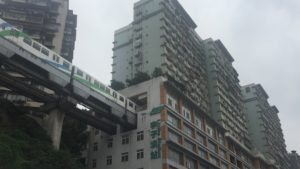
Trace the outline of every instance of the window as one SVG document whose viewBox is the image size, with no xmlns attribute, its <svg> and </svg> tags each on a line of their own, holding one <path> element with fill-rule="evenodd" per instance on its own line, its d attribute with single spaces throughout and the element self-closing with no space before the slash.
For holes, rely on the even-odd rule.
<svg viewBox="0 0 300 169">
<path fill-rule="evenodd" d="M 215 144 L 210 141 L 208 141 L 208 148 L 212 151 L 216 153 L 217 153 L 217 146 Z"/>
<path fill-rule="evenodd" d="M 42 53 L 47 56 L 49 56 L 49 51 L 47 49 L 43 48 L 42 47 L 41 53 Z"/>
<path fill-rule="evenodd" d="M 192 143 L 186 140 L 184 141 L 184 145 L 188 150 L 193 151 L 194 151 L 194 147 L 196 146 Z"/>
<path fill-rule="evenodd" d="M 204 150 L 200 148 L 199 149 L 199 156 L 204 159 L 207 159 L 207 152 Z"/>
<path fill-rule="evenodd" d="M 129 101 L 129 107 L 132 107 L 133 109 L 133 103 Z"/>
<path fill-rule="evenodd" d="M 226 159 L 226 153 L 223 149 L 219 149 L 219 153 L 222 158 L 225 159 Z"/>
<path fill-rule="evenodd" d="M 172 107 L 173 103 L 173 102 L 171 98 L 168 98 L 168 105 Z"/>
<path fill-rule="evenodd" d="M 127 135 L 123 136 L 122 137 L 122 144 L 129 144 L 129 136 Z"/>
<path fill-rule="evenodd" d="M 177 108 L 177 104 L 176 100 L 172 97 L 168 95 L 167 96 L 167 104 L 171 107 L 176 110 Z"/>
<path fill-rule="evenodd" d="M 191 121 L 191 114 L 190 110 L 186 109 L 188 108 L 183 107 L 183 114 L 186 120 L 187 119 L 189 121 Z"/>
<path fill-rule="evenodd" d="M 94 80 L 94 84 L 98 89 L 100 87 L 100 83 L 96 80 Z"/>
<path fill-rule="evenodd" d="M 106 159 L 106 165 L 112 165 L 112 156 L 107 156 Z"/>
<path fill-rule="evenodd" d="M 78 68 L 76 73 L 78 74 L 76 75 L 83 76 L 83 72 L 79 69 Z"/>
<path fill-rule="evenodd" d="M 98 150 L 98 143 L 96 141 L 93 146 L 93 150 L 96 151 Z"/>
<path fill-rule="evenodd" d="M 180 143 L 180 136 L 173 131 L 169 130 L 169 131 L 168 135 L 169 139 L 170 140 L 177 143 Z"/>
<path fill-rule="evenodd" d="M 169 113 L 168 116 L 168 122 L 172 124 L 173 126 L 178 128 L 179 126 L 179 119 Z"/>
<path fill-rule="evenodd" d="M 121 156 L 121 162 L 127 162 L 129 158 L 128 156 L 128 152 L 124 152 L 126 153 L 122 153 Z"/>
<path fill-rule="evenodd" d="M 208 134 L 210 135 L 208 136 L 214 137 L 214 133 L 213 128 L 208 125 L 206 125 L 206 129 Z"/>
<path fill-rule="evenodd" d="M 201 164 L 200 163 L 199 169 L 209 169 L 209 167 L 205 165 Z"/>
<path fill-rule="evenodd" d="M 144 140 L 144 132 L 142 131 L 138 132 L 137 133 L 137 141 L 141 141 Z"/>
<path fill-rule="evenodd" d="M 143 149 L 139 149 L 138 151 L 137 149 L 137 159 L 141 159 L 144 158 L 144 150 Z"/>
<path fill-rule="evenodd" d="M 86 76 L 86 80 L 90 82 L 91 82 L 91 76 L 87 75 Z"/>
<path fill-rule="evenodd" d="M 40 45 L 34 42 L 33 44 L 33 48 L 39 51 L 40 51 L 41 47 Z"/>
<path fill-rule="evenodd" d="M 191 137 L 193 137 L 193 135 L 192 132 L 193 134 L 192 128 L 191 128 L 185 124 L 184 123 L 183 131 L 188 135 Z"/>
<path fill-rule="evenodd" d="M 122 102 L 124 102 L 124 97 L 123 96 L 119 96 L 119 100 Z"/>
<path fill-rule="evenodd" d="M 195 118 L 195 125 L 200 129 L 202 129 L 202 122 L 200 117 L 196 115 Z"/>
<path fill-rule="evenodd" d="M 32 45 L 32 43 L 31 39 L 27 38 L 25 38 L 24 37 L 23 42 L 30 46 Z"/>
<path fill-rule="evenodd" d="M 57 62 L 58 64 L 60 59 L 59 57 L 60 56 L 58 56 L 54 54 L 53 55 L 53 61 Z"/>
<path fill-rule="evenodd" d="M 172 149 L 169 150 L 168 158 L 169 160 L 179 164 L 180 162 L 181 164 L 181 154 L 178 152 Z"/>
<path fill-rule="evenodd" d="M 210 159 L 211 163 L 218 166 L 218 159 L 216 157 L 212 156 L 210 156 Z"/>
<path fill-rule="evenodd" d="M 196 140 L 198 141 L 203 145 L 204 144 L 205 136 L 204 136 L 199 133 L 197 133 L 196 136 Z"/>
<path fill-rule="evenodd" d="M 94 159 L 92 161 L 92 168 L 96 168 L 97 166 L 97 161 L 98 160 Z"/>
<path fill-rule="evenodd" d="M 117 94 L 114 90 L 112 94 L 114 98 L 117 98 Z"/>
<path fill-rule="evenodd" d="M 186 158 L 186 168 L 191 169 L 196 169 L 196 161 L 192 159 L 188 158 Z"/>
<path fill-rule="evenodd" d="M 221 169 L 227 169 L 228 168 L 227 164 L 223 163 L 221 163 Z"/>
<path fill-rule="evenodd" d="M 110 148 L 113 146 L 113 139 L 108 139 L 107 142 L 107 147 Z"/>
<path fill-rule="evenodd" d="M 219 143 L 222 145 L 226 144 L 224 142 L 224 138 L 222 134 L 220 132 L 218 135 L 219 139 Z"/>
<path fill-rule="evenodd" d="M 250 87 L 246 87 L 246 93 L 249 93 L 250 91 Z"/>
<path fill-rule="evenodd" d="M 104 91 L 105 91 L 105 87 L 106 89 L 105 84 L 104 86 L 101 82 L 100 85 L 100 89 Z"/>
<path fill-rule="evenodd" d="M 63 67 L 67 68 L 68 70 L 70 68 L 70 64 L 68 62 L 64 61 L 63 62 Z"/>
<path fill-rule="evenodd" d="M 105 90 L 106 93 L 110 94 L 110 88 L 106 87 Z"/>
</svg>

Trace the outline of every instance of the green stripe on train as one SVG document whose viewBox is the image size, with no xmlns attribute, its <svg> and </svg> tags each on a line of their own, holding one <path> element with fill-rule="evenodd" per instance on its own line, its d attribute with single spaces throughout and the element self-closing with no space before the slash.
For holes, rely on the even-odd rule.
<svg viewBox="0 0 300 169">
<path fill-rule="evenodd" d="M 82 78 L 77 76 L 73 76 L 75 80 L 76 80 L 85 85 L 91 88 L 94 88 L 101 91 L 102 92 L 111 96 L 110 92 L 105 90 L 105 86 L 103 84 L 102 88 L 97 86 L 97 85 L 94 84 Z"/>
</svg>

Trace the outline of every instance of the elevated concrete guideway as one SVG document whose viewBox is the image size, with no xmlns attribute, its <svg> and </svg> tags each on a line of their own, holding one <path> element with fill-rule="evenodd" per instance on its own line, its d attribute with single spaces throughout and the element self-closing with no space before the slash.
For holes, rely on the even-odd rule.
<svg viewBox="0 0 300 169">
<path fill-rule="evenodd" d="M 136 128 L 136 116 L 134 113 L 127 111 L 121 106 L 109 99 L 75 80 L 72 81 L 70 76 L 56 69 L 42 60 L 14 44 L 14 43 L 0 37 L 0 85 L 12 94 L 24 96 L 32 101 L 40 103 L 42 106 L 31 107 L 31 106 L 21 105 L 23 109 L 33 112 L 42 112 L 44 116 L 42 125 L 51 137 L 53 142 L 54 147 L 59 148 L 63 120 L 65 115 L 78 119 L 85 123 L 109 134 L 115 134 L 117 131 L 117 125 L 120 125 L 123 130 L 128 130 Z M 78 104 L 84 105 L 88 110 L 82 110 L 77 107 Z"/>
</svg>

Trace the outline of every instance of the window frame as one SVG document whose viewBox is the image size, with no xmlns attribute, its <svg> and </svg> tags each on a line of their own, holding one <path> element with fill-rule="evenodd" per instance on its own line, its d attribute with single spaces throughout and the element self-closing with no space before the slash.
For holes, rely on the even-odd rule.
<svg viewBox="0 0 300 169">
<path fill-rule="evenodd" d="M 35 42 L 33 42 L 32 46 L 35 50 L 40 51 L 42 46 Z"/>
<path fill-rule="evenodd" d="M 50 52 L 48 51 L 50 50 L 46 50 L 48 49 L 42 47 L 41 49 L 41 53 L 47 56 L 48 57 Z"/>
<path fill-rule="evenodd" d="M 125 153 L 121 153 L 121 162 L 128 162 L 129 160 L 129 153 L 127 152 L 123 152 Z"/>
</svg>

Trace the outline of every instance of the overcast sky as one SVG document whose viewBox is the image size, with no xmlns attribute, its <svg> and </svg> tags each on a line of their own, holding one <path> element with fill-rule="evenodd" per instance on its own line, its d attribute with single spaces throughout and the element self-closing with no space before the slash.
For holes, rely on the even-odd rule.
<svg viewBox="0 0 300 169">
<path fill-rule="evenodd" d="M 279 114 L 288 150 L 297 150 L 300 154 L 300 113 L 299 109 L 300 103 L 300 0 L 196 0 L 178 0 L 198 25 L 197 32 L 204 39 L 211 37 L 214 39 L 220 39 L 235 59 L 234 66 L 237 70 L 242 85 L 250 83 L 260 83 L 264 88 L 270 97 L 269 102 L 277 106 L 280 112 Z M 74 60 L 74 63 L 104 83 L 108 84 L 111 79 L 112 61 L 113 34 L 115 30 L 128 24 L 133 21 L 133 3 L 138 0 L 70 0 L 70 7 L 78 16 L 77 36 Z"/>
</svg>

